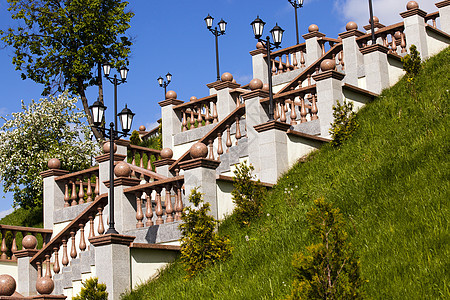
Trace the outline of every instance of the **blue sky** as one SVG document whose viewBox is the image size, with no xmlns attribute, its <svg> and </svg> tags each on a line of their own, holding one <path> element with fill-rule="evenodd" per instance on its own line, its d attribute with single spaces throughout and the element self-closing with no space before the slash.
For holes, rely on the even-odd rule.
<svg viewBox="0 0 450 300">
<path fill-rule="evenodd" d="M 160 117 L 160 108 L 157 103 L 164 99 L 163 92 L 155 80 L 169 72 L 174 76 L 167 89 L 176 91 L 180 100 L 187 101 L 191 96 L 202 97 L 208 95 L 206 84 L 216 80 L 214 37 L 206 28 L 204 20 L 208 13 L 215 18 L 214 25 L 222 18 L 228 22 L 226 35 L 219 37 L 220 72 L 231 72 L 239 84 L 246 84 L 252 79 L 251 58 L 249 51 L 254 50 L 256 44 L 250 24 L 258 15 L 267 23 L 264 34 L 269 34 L 269 30 L 277 23 L 285 30 L 282 47 L 295 45 L 295 33 L 294 10 L 287 0 L 235 0 L 163 1 L 131 0 L 128 8 L 135 13 L 128 33 L 134 40 L 130 59 L 128 82 L 118 88 L 118 109 L 124 108 L 125 102 L 136 114 L 133 124 L 135 130 L 142 124 L 152 129 Z M 368 0 L 305 0 L 304 7 L 299 10 L 299 27 L 300 35 L 307 33 L 308 26 L 313 23 L 318 25 L 321 32 L 333 38 L 345 30 L 345 24 L 350 21 L 356 21 L 360 29 L 369 22 Z M 40 99 L 43 87 L 29 80 L 23 81 L 11 62 L 12 48 L 0 49 L 0 84 L 2 93 L 0 95 L 0 115 L 4 116 L 20 109 L 20 102 L 23 98 L 26 104 L 32 99 Z M 406 0 L 373 0 L 374 14 L 379 17 L 381 23 L 388 25 L 402 20 L 398 13 L 406 10 Z M 7 0 L 0 0 L 0 28 L 5 29 L 14 24 L 7 9 L 8 5 Z M 113 85 L 104 83 L 105 105 L 109 107 L 106 116 L 107 120 L 112 120 L 113 96 Z M 437 11 L 433 0 L 418 0 L 420 7 L 428 12 Z M 0 212 L 9 209 L 12 203 L 11 195 L 6 195 L 6 199 L 0 199 Z M 96 98 L 96 87 L 92 87 L 87 93 L 91 104 Z"/>
</svg>

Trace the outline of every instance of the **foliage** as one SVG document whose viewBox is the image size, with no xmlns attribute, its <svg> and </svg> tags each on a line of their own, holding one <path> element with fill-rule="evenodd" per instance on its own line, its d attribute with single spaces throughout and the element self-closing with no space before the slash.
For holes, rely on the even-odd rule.
<svg viewBox="0 0 450 300">
<path fill-rule="evenodd" d="M 142 141 L 139 135 L 139 132 L 135 130 L 134 129 L 130 137 L 130 143 L 133 145 L 139 145 Z"/>
<path fill-rule="evenodd" d="M 25 209 L 21 207 L 17 208 L 12 212 L 1 219 L 0 220 L 0 224 L 18 226 L 43 228 L 43 207 L 41 206 L 36 207 Z"/>
<path fill-rule="evenodd" d="M 13 47 L 15 51 L 12 62 L 20 72 L 23 79 L 29 78 L 36 82 L 44 85 L 43 96 L 56 92 L 61 92 L 67 89 L 72 93 L 78 94 L 81 98 L 86 115 L 90 116 L 85 92 L 87 87 L 94 85 L 99 85 L 99 99 L 103 101 L 102 81 L 100 64 L 107 61 L 111 63 L 112 67 L 119 67 L 127 64 L 126 59 L 130 52 L 131 42 L 124 34 L 129 27 L 129 23 L 134 14 L 130 12 L 124 12 L 129 2 L 118 0 L 8 0 L 9 6 L 8 10 L 12 13 L 12 19 L 19 21 L 19 25 L 4 32 L 0 32 L 1 38 L 5 44 Z"/>
<path fill-rule="evenodd" d="M 350 138 L 353 133 L 359 126 L 357 121 L 356 114 L 353 110 L 353 102 L 348 102 L 344 100 L 342 105 L 338 100 L 336 105 L 333 105 L 333 114 L 334 120 L 331 126 L 330 132 L 332 136 L 332 141 L 329 143 L 333 146 L 337 147 L 341 145 L 346 140 Z"/>
<path fill-rule="evenodd" d="M 422 68 L 422 63 L 420 55 L 415 45 L 411 45 L 410 49 L 410 53 L 406 55 L 402 58 L 403 68 L 406 73 L 405 77 L 410 87 L 411 95 L 413 98 L 417 100 L 417 94 L 415 82 L 417 76 Z"/>
<path fill-rule="evenodd" d="M 193 189 L 189 197 L 189 201 L 194 205 L 191 207 L 186 207 L 183 212 L 182 219 L 184 221 L 180 226 L 182 236 L 181 241 L 181 254 L 180 258 L 184 265 L 187 273 L 186 278 L 191 278 L 199 272 L 217 261 L 224 261 L 231 253 L 231 247 L 230 242 L 227 238 L 221 237 L 215 232 L 215 228 L 217 221 L 211 216 L 207 214 L 210 212 L 210 203 L 203 203 L 201 194 L 197 189 Z"/>
<path fill-rule="evenodd" d="M 98 279 L 99 278 L 95 277 L 94 278 L 90 278 L 83 282 L 83 286 L 78 296 L 73 297 L 73 300 L 107 300 L 108 298 L 108 294 L 106 291 L 106 285 L 101 283 L 98 283 Z"/>
<path fill-rule="evenodd" d="M 341 212 L 323 199 L 320 198 L 314 201 L 315 206 L 307 213 L 307 217 L 311 233 L 320 239 L 319 243 L 309 245 L 304 252 L 297 253 L 294 258 L 293 265 L 295 269 L 295 279 L 292 293 L 288 299 L 362 299 L 361 288 L 363 282 L 360 276 L 358 261 L 356 256 L 348 240 L 348 235 L 345 229 L 345 223 Z"/>
<path fill-rule="evenodd" d="M 47 169 L 48 160 L 55 157 L 60 159 L 63 169 L 73 172 L 89 167 L 94 151 L 95 144 L 89 138 L 90 128 L 82 121 L 85 116 L 76 106 L 77 98 L 70 98 L 66 92 L 56 97 L 41 99 L 37 102 L 33 100 L 27 107 L 22 100 L 22 112 L 12 113 L 9 119 L 2 117 L 5 122 L 0 128 L 0 177 L 3 182 L 4 192 L 14 192 L 14 204 L 25 208 L 42 205 L 43 181 L 39 173 Z"/>
<path fill-rule="evenodd" d="M 233 201 L 235 205 L 234 213 L 237 221 L 242 225 L 249 225 L 252 220 L 261 215 L 262 211 L 262 200 L 265 193 L 265 189 L 261 184 L 259 180 L 255 182 L 254 179 L 256 179 L 252 174 L 254 167 L 245 163 L 240 163 L 234 171 L 233 184 L 234 188 L 232 192 L 231 191 Z"/>
</svg>

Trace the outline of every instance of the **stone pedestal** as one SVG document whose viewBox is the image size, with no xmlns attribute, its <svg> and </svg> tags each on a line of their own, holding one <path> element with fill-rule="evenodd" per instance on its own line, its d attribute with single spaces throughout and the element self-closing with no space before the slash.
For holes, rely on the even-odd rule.
<svg viewBox="0 0 450 300">
<path fill-rule="evenodd" d="M 345 72 L 345 81 L 350 84 L 357 86 L 358 84 L 358 68 L 363 65 L 363 56 L 359 50 L 359 47 L 356 41 L 357 37 L 364 35 L 364 33 L 356 29 L 352 29 L 338 35 L 342 39 L 344 56 L 343 57 Z"/>
<path fill-rule="evenodd" d="M 89 241 L 94 247 L 95 253 L 95 259 L 96 273 L 100 283 L 105 283 L 109 295 L 108 299 L 115 300 L 120 299 L 120 294 L 131 289 L 131 272 L 130 249 L 129 247 L 135 238 L 134 236 L 129 236 L 117 234 L 108 234 L 90 238 Z"/>
<path fill-rule="evenodd" d="M 182 126 L 182 117 L 181 112 L 173 109 L 174 107 L 183 103 L 183 101 L 174 99 L 167 99 L 163 101 L 159 102 L 159 104 L 161 107 L 162 144 L 163 148 L 169 148 L 173 149 L 174 146 L 173 141 L 173 136 L 176 134 L 181 132 Z M 176 97 L 176 93 L 174 91 L 172 95 Z M 167 94 L 171 93 L 169 91 Z"/>
<path fill-rule="evenodd" d="M 44 229 L 53 229 L 53 215 L 54 211 L 64 208 L 64 193 L 65 187 L 64 182 L 56 182 L 55 178 L 69 173 L 68 171 L 57 169 L 51 169 L 40 173 L 43 178 L 43 213 Z"/>
<path fill-rule="evenodd" d="M 158 160 L 153 163 L 155 165 L 156 173 L 168 177 L 173 177 L 172 173 L 169 171 L 169 167 L 176 161 L 173 159 L 169 159 L 165 158 L 167 159 L 162 159 Z"/>
<path fill-rule="evenodd" d="M 30 264 L 30 258 L 34 256 L 39 250 L 33 249 L 29 249 L 27 250 L 22 250 L 14 252 L 14 253 L 17 258 L 18 278 L 16 291 L 24 296 L 36 295 L 37 293 L 36 289 L 37 271 L 36 267 Z"/>
<path fill-rule="evenodd" d="M 439 2 L 435 4 L 436 6 L 439 10 L 439 17 L 441 26 L 441 30 L 447 33 L 448 34 L 450 34 L 450 0 L 445 0 Z"/>
<path fill-rule="evenodd" d="M 259 79 L 264 83 L 268 83 L 268 67 L 266 58 L 263 56 L 267 53 L 265 48 L 258 48 L 258 49 L 251 51 L 250 54 L 252 56 L 252 60 L 253 78 L 257 78 Z M 262 45 L 259 46 L 262 47 Z"/>
<path fill-rule="evenodd" d="M 230 93 L 230 91 L 241 86 L 236 83 L 232 82 L 233 78 L 231 74 L 227 73 L 232 77 L 226 77 L 227 81 L 218 81 L 207 85 L 211 90 L 211 88 L 215 90 L 217 94 L 217 109 L 219 122 L 231 113 L 236 107 L 236 102 Z M 224 77 L 224 75 L 221 76 Z"/>
<path fill-rule="evenodd" d="M 305 40 L 306 44 L 306 66 L 310 65 L 322 56 L 322 48 L 319 42 L 319 38 L 325 37 L 325 34 L 319 32 L 318 29 L 319 30 L 317 26 L 313 24 L 309 26 L 308 31 L 309 29 L 309 33 L 302 36 Z"/>
<path fill-rule="evenodd" d="M 376 94 L 380 94 L 383 89 L 389 87 L 389 75 L 387 54 L 389 49 L 379 44 L 375 44 L 366 47 L 360 50 L 364 57 L 364 62 L 366 78 L 366 89 Z"/>
<path fill-rule="evenodd" d="M 427 39 L 427 35 L 425 27 L 426 26 L 425 17 L 428 13 L 418 8 L 408 9 L 407 11 L 400 14 L 404 21 L 404 32 L 406 37 L 408 50 L 411 45 L 415 45 L 420 53 L 421 57 L 425 59 L 429 57 Z"/>
</svg>

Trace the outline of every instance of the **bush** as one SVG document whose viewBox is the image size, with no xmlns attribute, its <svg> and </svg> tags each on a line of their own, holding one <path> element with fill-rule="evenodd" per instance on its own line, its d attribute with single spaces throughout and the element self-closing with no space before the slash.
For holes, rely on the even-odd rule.
<svg viewBox="0 0 450 300">
<path fill-rule="evenodd" d="M 215 231 L 215 227 L 218 221 L 208 214 L 210 210 L 210 203 L 203 203 L 201 193 L 197 189 L 193 189 L 189 197 L 189 201 L 193 203 L 193 207 L 186 207 L 183 212 L 182 219 L 184 221 L 180 226 L 182 236 L 181 239 L 181 260 L 185 267 L 187 274 L 186 278 L 190 278 L 203 269 L 217 261 L 223 261 L 230 255 L 231 249 L 230 240 L 219 236 Z"/>
<path fill-rule="evenodd" d="M 356 114 L 353 110 L 353 102 L 347 102 L 344 100 L 342 106 L 339 101 L 333 107 L 333 114 L 334 120 L 331 126 L 330 132 L 332 136 L 332 140 L 330 143 L 332 146 L 337 147 L 341 145 L 344 141 L 350 138 L 353 133 L 359 126 L 356 118 Z"/>
<path fill-rule="evenodd" d="M 415 45 L 411 45 L 410 49 L 410 53 L 406 55 L 402 58 L 403 69 L 406 73 L 405 76 L 409 87 L 411 96 L 417 101 L 416 78 L 422 68 L 422 63 L 420 55 Z"/>
<path fill-rule="evenodd" d="M 318 199 L 314 203 L 316 207 L 312 208 L 307 214 L 308 223 L 310 224 L 310 230 L 312 234 L 320 238 L 320 242 L 306 247 L 306 251 L 302 253 L 297 253 L 294 258 L 293 263 L 295 270 L 295 279 L 292 293 L 288 299 L 362 299 L 361 287 L 363 282 L 359 273 L 359 263 L 355 254 L 347 240 L 347 234 L 342 215 L 339 210 L 322 199 Z"/>
<path fill-rule="evenodd" d="M 261 184 L 259 180 L 255 182 L 255 178 L 252 174 L 254 167 L 245 163 L 240 163 L 234 172 L 233 184 L 234 188 L 232 192 L 232 199 L 236 206 L 234 210 L 234 213 L 238 222 L 242 225 L 249 225 L 252 220 L 260 215 L 262 211 L 262 200 L 264 196 L 265 189 Z"/>
<path fill-rule="evenodd" d="M 130 137 L 130 143 L 133 145 L 140 145 L 138 144 L 142 143 L 142 141 L 139 135 L 139 132 L 135 130 L 134 129 Z"/>
<path fill-rule="evenodd" d="M 98 283 L 98 278 L 94 277 L 96 278 L 92 278 L 88 279 L 82 283 L 83 285 L 79 295 L 73 297 L 73 300 L 108 300 L 108 294 L 106 291 L 106 285 L 101 283 Z"/>
</svg>

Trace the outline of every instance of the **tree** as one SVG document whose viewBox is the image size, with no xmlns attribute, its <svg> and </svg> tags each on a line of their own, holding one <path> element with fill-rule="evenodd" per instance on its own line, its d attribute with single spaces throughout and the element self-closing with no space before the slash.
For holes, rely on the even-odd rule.
<svg viewBox="0 0 450 300">
<path fill-rule="evenodd" d="M 128 2 L 120 0 L 8 0 L 9 6 L 8 10 L 12 13 L 12 18 L 21 21 L 17 28 L 9 28 L 6 32 L 0 31 L 1 38 L 7 45 L 12 46 L 15 50 L 12 62 L 21 73 L 23 79 L 29 78 L 45 86 L 42 95 L 47 96 L 67 89 L 72 93 L 76 93 L 81 97 L 85 114 L 89 116 L 88 121 L 92 126 L 92 120 L 86 95 L 87 86 L 98 85 L 99 89 L 99 99 L 103 102 L 103 97 L 101 64 L 107 61 L 114 67 L 119 67 L 127 64 L 126 59 L 130 51 L 131 41 L 123 35 L 130 26 L 129 23 L 134 13 L 125 11 Z M 101 135 L 94 129 L 97 139 L 101 139 Z"/>
<path fill-rule="evenodd" d="M 319 239 L 319 243 L 308 246 L 304 252 L 297 253 L 294 258 L 293 265 L 295 269 L 295 277 L 292 294 L 287 298 L 292 300 L 297 299 L 362 299 L 362 293 L 361 289 L 363 282 L 360 276 L 359 269 L 359 262 L 350 244 L 347 240 L 348 233 L 345 230 L 345 223 L 341 212 L 337 208 L 333 208 L 331 204 L 322 199 L 318 199 L 314 201 L 315 206 L 307 214 L 307 219 L 310 225 L 310 232 Z"/>
<path fill-rule="evenodd" d="M 57 97 L 50 97 L 50 99 L 42 99 L 37 102 L 33 100 L 28 107 L 22 102 L 22 112 L 12 113 L 10 118 L 1 117 L 5 122 L 0 128 L 0 177 L 3 182 L 4 192 L 14 192 L 14 204 L 23 207 L 32 207 L 42 205 L 43 181 L 39 173 L 47 169 L 48 160 L 55 157 L 61 160 L 62 168 L 72 172 L 84 169 L 91 165 L 90 159 L 94 154 L 95 144 L 89 138 L 90 128 L 82 120 L 87 116 L 76 107 L 77 98 L 70 98 L 67 91 Z"/>
<path fill-rule="evenodd" d="M 332 136 L 332 140 L 330 143 L 332 146 L 337 147 L 341 145 L 346 140 L 350 138 L 353 133 L 358 127 L 359 125 L 357 121 L 356 114 L 353 110 L 353 102 L 348 102 L 344 100 L 342 105 L 338 100 L 337 104 L 332 106 L 334 120 L 331 126 L 330 132 Z"/>
<path fill-rule="evenodd" d="M 98 283 L 98 279 L 99 278 L 95 277 L 94 278 L 90 278 L 85 281 L 83 281 L 83 286 L 79 294 L 72 299 L 74 300 L 107 300 L 108 298 L 108 294 L 106 291 L 106 285 L 101 283 Z"/>
<path fill-rule="evenodd" d="M 419 51 L 415 45 L 411 45 L 410 49 L 410 53 L 406 55 L 402 59 L 403 69 L 406 73 L 405 76 L 411 92 L 411 96 L 417 101 L 416 78 L 422 68 L 422 62 Z"/>
</svg>

